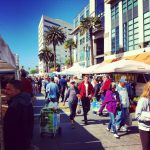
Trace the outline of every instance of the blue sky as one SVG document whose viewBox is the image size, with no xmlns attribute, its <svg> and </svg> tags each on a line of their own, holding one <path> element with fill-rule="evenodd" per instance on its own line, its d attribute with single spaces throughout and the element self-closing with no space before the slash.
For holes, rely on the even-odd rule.
<svg viewBox="0 0 150 150">
<path fill-rule="evenodd" d="M 27 67 L 35 68 L 36 65 L 38 65 L 38 26 L 41 16 L 44 15 L 48 16 L 52 18 L 56 18 L 64 20 L 72 24 L 73 24 L 73 20 L 80 11 L 88 4 L 89 0 L 1 0 L 0 7 L 0 34 L 13 52 L 19 54 L 20 58 L 20 65 L 24 65 L 26 69 Z"/>
</svg>

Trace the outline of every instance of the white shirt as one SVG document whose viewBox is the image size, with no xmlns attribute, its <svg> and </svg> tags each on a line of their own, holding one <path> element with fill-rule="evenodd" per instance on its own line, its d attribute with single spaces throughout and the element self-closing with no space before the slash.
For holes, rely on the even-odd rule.
<svg viewBox="0 0 150 150">
<path fill-rule="evenodd" d="M 86 90 L 86 97 L 88 97 L 88 83 L 84 83 Z"/>
</svg>

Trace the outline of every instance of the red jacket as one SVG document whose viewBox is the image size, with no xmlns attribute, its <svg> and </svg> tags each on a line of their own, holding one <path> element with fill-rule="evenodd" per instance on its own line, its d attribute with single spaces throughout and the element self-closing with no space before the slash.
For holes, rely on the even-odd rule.
<svg viewBox="0 0 150 150">
<path fill-rule="evenodd" d="M 112 83 L 111 79 L 107 79 L 104 83 L 101 88 L 102 91 L 107 91 L 109 88 L 111 83 Z"/>
<path fill-rule="evenodd" d="M 32 98 L 33 94 L 33 90 L 31 81 L 29 79 L 25 78 L 23 79 L 22 77 L 21 81 L 23 85 L 23 92 L 26 92 L 30 94 Z"/>
<path fill-rule="evenodd" d="M 84 81 L 83 81 L 79 84 L 78 88 L 80 93 L 81 99 L 86 96 L 86 89 L 84 83 Z M 94 94 L 94 89 L 91 83 L 89 81 L 88 83 L 88 95 L 89 95 L 93 96 Z"/>
</svg>

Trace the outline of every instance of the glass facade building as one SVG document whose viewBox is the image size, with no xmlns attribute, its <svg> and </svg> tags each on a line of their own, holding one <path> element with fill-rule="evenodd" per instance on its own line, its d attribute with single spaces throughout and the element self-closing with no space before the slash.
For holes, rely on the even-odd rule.
<svg viewBox="0 0 150 150">
<path fill-rule="evenodd" d="M 88 57 L 90 53 L 89 44 L 89 35 L 87 31 L 85 34 L 82 34 L 79 29 L 74 35 L 75 35 L 75 39 L 77 46 L 77 48 L 75 52 L 75 55 L 76 59 L 75 57 L 76 62 L 81 63 L 81 66 L 85 66 L 86 64 L 87 61 L 88 63 L 88 58 L 90 57 Z M 81 22 L 82 20 L 90 15 L 90 11 L 89 6 L 88 4 L 77 16 L 74 20 L 74 27 L 75 29 L 79 27 L 80 24 L 80 20 Z"/>
<path fill-rule="evenodd" d="M 123 43 L 124 51 L 128 51 L 138 49 L 139 37 L 138 32 L 139 34 L 138 13 L 138 0 L 123 0 L 122 3 L 123 20 Z"/>
<path fill-rule="evenodd" d="M 143 0 L 143 11 L 144 11 L 143 15 L 143 19 L 144 21 L 143 20 L 144 26 L 144 40 L 146 45 L 150 45 L 150 0 Z"/>
<path fill-rule="evenodd" d="M 124 52 L 124 55 L 132 55 L 136 53 L 140 53 L 149 50 L 150 44 L 150 0 L 107 0 L 109 1 L 105 1 L 105 30 L 104 47 L 105 59 L 110 59 L 110 57 L 116 58 L 115 57 L 119 56 L 120 55 L 115 55 L 113 54 L 118 54 L 120 52 Z"/>
<path fill-rule="evenodd" d="M 119 8 L 117 3 L 116 5 L 112 6 L 111 9 L 111 23 L 112 21 L 111 28 L 111 41 L 112 49 L 111 53 L 113 54 L 117 53 L 117 52 L 119 49 Z"/>
</svg>

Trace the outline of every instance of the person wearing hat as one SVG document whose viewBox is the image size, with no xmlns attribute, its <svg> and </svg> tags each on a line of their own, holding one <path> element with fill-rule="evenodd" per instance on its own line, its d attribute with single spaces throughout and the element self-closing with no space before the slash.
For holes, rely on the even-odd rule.
<svg viewBox="0 0 150 150">
<path fill-rule="evenodd" d="M 118 112 L 116 123 L 116 127 L 118 131 L 122 126 L 122 131 L 127 131 L 127 126 L 125 124 L 127 116 L 129 109 L 129 98 L 126 86 L 126 77 L 124 76 L 123 75 L 119 81 L 119 83 L 117 87 L 117 92 L 118 90 L 121 106 L 121 110 L 119 111 Z"/>
<path fill-rule="evenodd" d="M 67 99 L 68 101 L 68 103 L 70 111 L 70 116 L 69 116 L 71 123 L 72 128 L 74 128 L 74 119 L 76 114 L 76 110 L 78 102 L 78 98 L 79 92 L 78 88 L 75 86 L 75 82 L 76 81 L 72 80 L 70 82 L 70 88 L 68 88 L 64 101 L 64 106 Z"/>
</svg>

